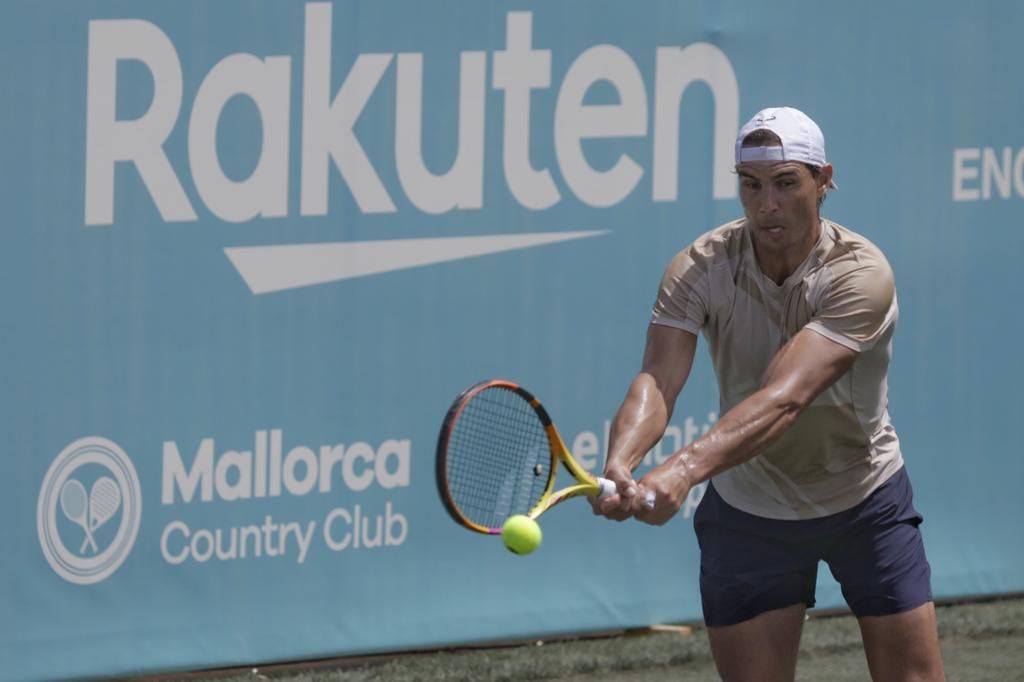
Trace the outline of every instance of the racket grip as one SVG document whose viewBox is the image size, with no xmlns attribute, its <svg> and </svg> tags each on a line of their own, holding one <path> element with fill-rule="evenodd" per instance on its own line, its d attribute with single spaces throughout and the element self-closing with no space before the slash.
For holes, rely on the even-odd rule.
<svg viewBox="0 0 1024 682">
<path fill-rule="evenodd" d="M 617 493 L 617 485 L 612 481 L 602 477 L 597 477 L 597 481 L 600 486 L 600 491 L 598 494 L 598 499 Z M 645 506 L 649 509 L 653 508 L 655 503 L 656 495 L 653 491 L 647 491 L 645 498 Z"/>
</svg>

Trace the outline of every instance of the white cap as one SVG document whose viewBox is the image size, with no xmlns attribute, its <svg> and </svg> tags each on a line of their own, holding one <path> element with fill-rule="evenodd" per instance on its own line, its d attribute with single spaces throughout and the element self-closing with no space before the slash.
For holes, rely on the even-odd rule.
<svg viewBox="0 0 1024 682">
<path fill-rule="evenodd" d="M 736 165 L 751 161 L 797 161 L 819 167 L 827 165 L 823 132 L 814 121 L 800 110 L 789 107 L 774 107 L 761 110 L 740 129 L 735 144 Z M 752 132 L 759 129 L 769 130 L 779 137 L 782 146 L 742 147 L 743 140 Z M 833 181 L 830 186 L 836 188 Z"/>
</svg>

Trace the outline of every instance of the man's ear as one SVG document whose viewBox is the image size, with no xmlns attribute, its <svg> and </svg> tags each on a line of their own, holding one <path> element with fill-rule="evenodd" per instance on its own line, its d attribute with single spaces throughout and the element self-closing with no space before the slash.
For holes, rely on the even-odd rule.
<svg viewBox="0 0 1024 682">
<path fill-rule="evenodd" d="M 817 179 L 818 183 L 818 195 L 821 196 L 825 194 L 831 183 L 833 175 L 833 167 L 831 164 L 827 164 L 821 167 L 820 172 Z"/>
</svg>

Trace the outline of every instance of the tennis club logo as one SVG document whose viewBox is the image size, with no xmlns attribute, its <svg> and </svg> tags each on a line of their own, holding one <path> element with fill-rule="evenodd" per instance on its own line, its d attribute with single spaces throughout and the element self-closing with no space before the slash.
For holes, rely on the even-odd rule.
<svg viewBox="0 0 1024 682">
<path fill-rule="evenodd" d="M 57 456 L 44 477 L 37 504 L 37 529 L 43 554 L 54 571 L 67 581 L 78 584 L 92 584 L 106 579 L 121 565 L 133 547 L 140 525 L 142 504 L 139 478 L 130 459 L 116 443 L 100 437 L 87 437 L 71 443 Z"/>
</svg>

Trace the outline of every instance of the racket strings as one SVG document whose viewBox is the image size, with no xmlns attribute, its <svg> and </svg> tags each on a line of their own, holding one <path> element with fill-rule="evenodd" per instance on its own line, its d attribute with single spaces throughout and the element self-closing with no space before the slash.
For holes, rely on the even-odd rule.
<svg viewBox="0 0 1024 682">
<path fill-rule="evenodd" d="M 452 502 L 467 520 L 492 529 L 499 528 L 510 515 L 526 513 L 541 499 L 552 473 L 550 469 L 551 454 L 548 434 L 532 406 L 514 390 L 496 386 L 485 389 L 471 398 L 463 407 L 450 433 L 447 448 L 447 483 Z"/>
</svg>

